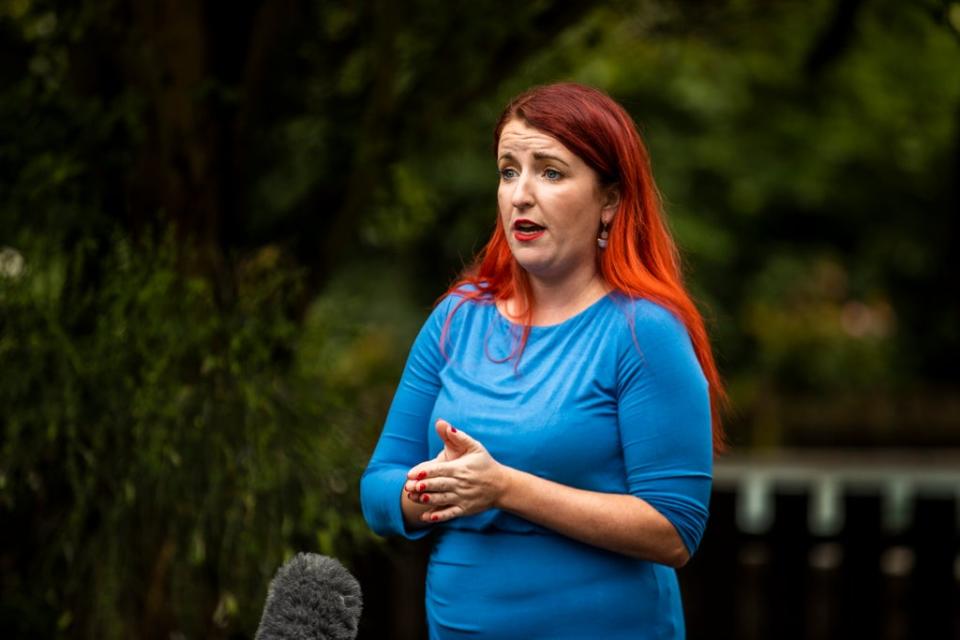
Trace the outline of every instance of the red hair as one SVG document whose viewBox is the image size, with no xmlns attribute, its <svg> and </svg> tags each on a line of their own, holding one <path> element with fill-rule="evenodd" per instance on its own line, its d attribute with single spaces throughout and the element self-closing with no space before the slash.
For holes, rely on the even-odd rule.
<svg viewBox="0 0 960 640">
<path fill-rule="evenodd" d="M 602 185 L 616 185 L 619 192 L 618 209 L 610 226 L 607 248 L 598 252 L 598 271 L 609 287 L 628 296 L 652 300 L 673 312 L 685 325 L 700 365 L 709 385 L 714 452 L 726 449 L 720 415 L 727 398 L 714 359 L 703 319 L 683 284 L 679 253 L 663 219 L 661 198 L 654 182 L 648 154 L 632 118 L 618 103 L 601 91 L 575 83 L 561 83 L 532 88 L 510 101 L 499 118 L 494 131 L 494 153 L 506 123 L 516 119 L 555 138 L 595 171 Z M 513 299 L 525 311 L 521 314 L 523 330 L 515 354 L 519 359 L 529 334 L 533 313 L 532 289 L 527 274 L 514 259 L 498 214 L 496 227 L 488 243 L 445 294 L 456 293 L 464 297 L 451 313 L 469 299 L 491 303 Z M 445 338 L 450 320 L 448 316 L 441 341 Z"/>
</svg>

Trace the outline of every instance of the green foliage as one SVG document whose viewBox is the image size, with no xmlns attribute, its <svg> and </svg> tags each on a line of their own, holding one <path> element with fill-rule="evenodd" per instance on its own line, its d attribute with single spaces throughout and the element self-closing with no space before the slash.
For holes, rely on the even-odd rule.
<svg viewBox="0 0 960 640">
<path fill-rule="evenodd" d="M 284 263 L 280 252 L 269 246 L 236 265 L 238 294 L 232 302 L 217 301 L 209 281 L 183 274 L 183 265 L 196 257 L 170 239 L 135 242 L 117 235 L 107 241 L 86 240 L 69 253 L 57 253 L 41 242 L 25 243 L 18 252 L 7 248 L 0 291 L 0 402 L 5 407 L 0 455 L 0 514 L 7 538 L 26 528 L 36 537 L 11 560 L 19 570 L 4 587 L 4 624 L 27 634 L 114 638 L 140 636 L 153 625 L 202 637 L 255 627 L 268 578 L 284 558 L 305 547 L 345 557 L 368 537 L 360 518 L 355 488 L 390 387 L 371 383 L 366 367 L 395 374 L 396 362 L 383 361 L 390 351 L 370 328 L 361 337 L 342 334 L 329 344 L 324 333 L 337 327 L 314 311 L 304 333 L 291 318 L 291 306 L 302 293 L 302 274 Z M 366 390 L 345 407 L 345 394 L 363 385 Z M 312 359 L 333 361 L 332 369 Z"/>
</svg>

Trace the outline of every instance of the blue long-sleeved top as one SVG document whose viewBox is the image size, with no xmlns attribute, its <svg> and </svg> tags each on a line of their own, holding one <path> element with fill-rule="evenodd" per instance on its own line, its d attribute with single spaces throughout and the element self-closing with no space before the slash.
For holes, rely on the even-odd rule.
<svg viewBox="0 0 960 640">
<path fill-rule="evenodd" d="M 424 528 L 407 528 L 399 506 L 408 469 L 437 455 L 443 446 L 432 425 L 441 417 L 482 443 L 499 462 L 569 486 L 600 492 L 631 494 L 648 502 L 673 524 L 691 555 L 697 547 L 706 523 L 711 481 L 712 447 L 708 388 L 684 327 L 669 311 L 652 302 L 611 293 L 573 317 L 557 325 L 532 328 L 518 365 L 514 357 L 520 327 L 504 319 L 493 305 L 450 295 L 433 310 L 413 345 L 382 434 L 360 485 L 364 516 L 376 533 L 416 538 L 437 532 L 428 572 L 427 609 L 431 638 L 661 638 L 683 637 L 682 610 L 674 570 L 570 540 L 512 514 L 495 509 Z M 615 600 L 595 612 L 594 595 L 602 592 Z M 449 321 L 441 352 L 441 334 Z M 464 600 L 463 589 L 474 595 Z"/>
</svg>

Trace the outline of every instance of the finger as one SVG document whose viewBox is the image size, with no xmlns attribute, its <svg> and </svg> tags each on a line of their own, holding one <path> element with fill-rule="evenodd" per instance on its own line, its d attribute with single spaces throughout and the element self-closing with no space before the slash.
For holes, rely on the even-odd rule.
<svg viewBox="0 0 960 640">
<path fill-rule="evenodd" d="M 427 493 L 448 492 L 452 491 L 456 488 L 457 484 L 454 479 L 446 477 L 441 477 L 417 481 L 409 480 L 405 483 L 404 490 L 408 492 L 421 493 Z"/>
<path fill-rule="evenodd" d="M 441 454 L 431 460 L 422 462 L 410 469 L 407 474 L 408 480 L 418 481 L 433 476 L 443 476 L 450 467 L 443 467 L 444 463 L 448 462 L 441 451 Z M 435 470 L 439 468 L 441 470 L 432 472 L 430 470 Z"/>
<path fill-rule="evenodd" d="M 446 446 L 458 453 L 466 452 L 473 441 L 469 438 L 464 438 L 463 432 L 445 420 L 439 418 L 436 424 L 436 429 L 439 436 Z"/>
<path fill-rule="evenodd" d="M 434 493 L 424 493 L 419 495 L 419 502 L 422 504 L 427 504 L 438 507 L 451 506 L 460 502 L 460 498 L 456 493 L 450 492 L 438 492 Z"/>
<path fill-rule="evenodd" d="M 450 423 L 443 419 L 438 419 L 435 424 L 435 429 L 442 442 L 447 446 L 452 447 L 455 451 L 460 449 L 459 443 L 454 438 L 450 437 L 458 431 L 450 424 Z"/>
<path fill-rule="evenodd" d="M 420 518 L 425 522 L 431 522 L 435 523 L 447 521 L 464 514 L 463 508 L 458 505 L 454 505 L 440 509 L 432 509 L 424 513 Z"/>
<path fill-rule="evenodd" d="M 426 478 L 428 474 L 425 468 L 427 465 L 433 463 L 432 462 L 424 462 L 419 464 L 415 466 L 409 470 L 407 476 L 408 480 L 421 480 Z"/>
<path fill-rule="evenodd" d="M 430 478 L 445 477 L 455 477 L 454 471 L 457 467 L 457 461 L 451 462 L 425 462 L 412 468 L 407 475 L 408 480 L 419 481 Z"/>
<path fill-rule="evenodd" d="M 446 444 L 456 450 L 462 452 L 482 449 L 482 445 L 463 431 L 458 429 L 445 420 L 439 419 L 436 424 L 437 432 Z"/>
</svg>

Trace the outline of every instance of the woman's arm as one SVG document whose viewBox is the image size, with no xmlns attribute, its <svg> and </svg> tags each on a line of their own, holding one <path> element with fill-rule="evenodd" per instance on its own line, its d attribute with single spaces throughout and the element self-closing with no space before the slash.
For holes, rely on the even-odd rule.
<svg viewBox="0 0 960 640">
<path fill-rule="evenodd" d="M 443 421 L 438 421 L 437 430 L 449 450 L 457 452 L 460 458 L 451 462 L 430 461 L 412 468 L 405 488 L 409 494 L 403 503 L 418 511 L 421 520 L 438 522 L 495 508 L 502 509 L 579 541 L 626 555 L 677 567 L 682 566 L 689 559 L 689 553 L 673 525 L 647 502 L 631 495 L 596 492 L 570 487 L 500 464 L 494 460 L 480 443 Z"/>
<path fill-rule="evenodd" d="M 684 544 L 673 525 L 646 501 L 631 495 L 595 492 L 574 488 L 504 466 L 505 488 L 495 506 L 579 541 L 626 555 L 675 567 L 683 566 L 690 557 Z"/>
<path fill-rule="evenodd" d="M 360 492 L 363 514 L 372 530 L 381 535 L 400 535 L 410 538 L 418 538 L 427 534 L 427 523 L 420 517 L 430 507 L 412 503 L 405 496 L 404 486 L 410 467 L 429 458 L 427 438 L 431 413 L 440 389 L 439 372 L 445 362 L 438 346 L 442 328 L 450 309 L 451 298 L 449 297 L 435 308 L 423 326 L 411 349 L 380 438 L 361 480 Z"/>
</svg>

